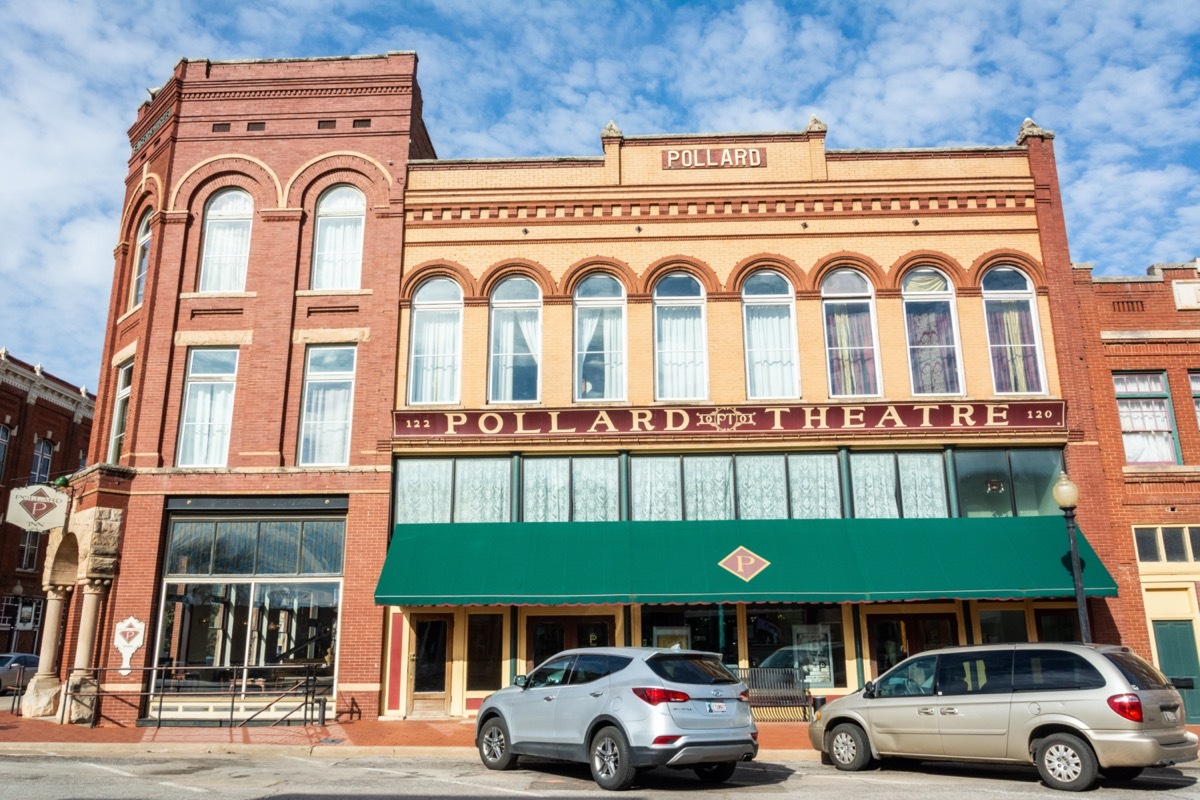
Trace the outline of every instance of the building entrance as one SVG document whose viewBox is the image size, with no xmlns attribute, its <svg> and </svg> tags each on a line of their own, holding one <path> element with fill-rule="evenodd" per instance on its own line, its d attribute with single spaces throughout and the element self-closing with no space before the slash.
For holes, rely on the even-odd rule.
<svg viewBox="0 0 1200 800">
<path fill-rule="evenodd" d="M 411 620 L 413 634 L 410 640 L 412 649 L 409 655 L 409 698 L 408 717 L 444 716 L 449 713 L 449 673 L 451 662 L 449 655 L 450 644 L 453 640 L 453 615 L 444 615 L 413 614 Z"/>
<path fill-rule="evenodd" d="M 613 645 L 614 618 L 609 616 L 539 616 L 527 618 L 527 630 L 526 667 L 528 671 L 561 650 L 582 647 L 600 647 Z"/>
<path fill-rule="evenodd" d="M 954 614 L 931 614 L 885 615 L 877 614 L 867 616 L 868 623 L 869 649 L 875 679 L 907 657 L 928 650 L 957 644 L 957 620 Z"/>
</svg>

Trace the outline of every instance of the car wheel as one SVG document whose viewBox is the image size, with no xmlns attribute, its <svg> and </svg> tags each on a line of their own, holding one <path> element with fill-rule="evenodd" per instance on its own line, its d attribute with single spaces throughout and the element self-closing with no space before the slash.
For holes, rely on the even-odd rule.
<svg viewBox="0 0 1200 800">
<path fill-rule="evenodd" d="M 629 745 L 625 736 L 618 728 L 609 726 L 600 730 L 592 741 L 590 751 L 590 764 L 593 778 L 602 789 L 617 791 L 626 790 L 631 786 L 636 775 L 636 771 L 632 763 Z"/>
<path fill-rule="evenodd" d="M 1143 771 L 1144 767 L 1134 767 L 1124 766 L 1122 767 L 1103 767 L 1099 768 L 1100 775 L 1107 779 L 1118 781 L 1131 781 L 1137 778 Z"/>
<path fill-rule="evenodd" d="M 828 754 L 833 764 L 837 769 L 845 771 L 858 771 L 868 766 L 872 758 L 866 733 L 857 725 L 847 723 L 835 727 L 828 738 Z"/>
<path fill-rule="evenodd" d="M 493 717 L 484 723 L 479 735 L 478 748 L 482 762 L 488 768 L 494 770 L 506 770 L 513 769 L 517 764 L 517 756 L 510 749 L 510 744 L 507 730 L 502 720 L 497 717 Z"/>
<path fill-rule="evenodd" d="M 1052 788 L 1068 791 L 1082 791 L 1091 787 L 1095 782 L 1098 771 L 1098 764 L 1095 756 L 1089 745 L 1077 736 L 1058 732 L 1040 741 L 1036 750 L 1035 759 L 1038 771 L 1045 783 Z"/>
<path fill-rule="evenodd" d="M 719 762 L 699 765 L 693 768 L 697 776 L 702 782 L 709 784 L 718 784 L 727 781 L 734 773 L 737 766 L 737 762 Z"/>
</svg>

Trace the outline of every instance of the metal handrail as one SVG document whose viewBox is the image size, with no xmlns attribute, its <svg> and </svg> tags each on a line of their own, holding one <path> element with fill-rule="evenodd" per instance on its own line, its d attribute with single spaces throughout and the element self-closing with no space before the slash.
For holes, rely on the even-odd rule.
<svg viewBox="0 0 1200 800">
<path fill-rule="evenodd" d="M 754 668 L 735 668 L 734 673 L 748 687 L 751 710 L 757 718 L 780 718 L 789 719 L 796 716 L 801 721 L 811 719 L 813 702 L 803 670 L 796 668 Z"/>
<path fill-rule="evenodd" d="M 15 684 L 11 687 L 12 691 L 10 703 L 10 713 L 16 716 L 21 716 L 21 705 L 20 700 L 24 693 L 25 687 L 24 676 L 28 668 L 25 664 L 17 665 L 15 680 Z"/>
</svg>

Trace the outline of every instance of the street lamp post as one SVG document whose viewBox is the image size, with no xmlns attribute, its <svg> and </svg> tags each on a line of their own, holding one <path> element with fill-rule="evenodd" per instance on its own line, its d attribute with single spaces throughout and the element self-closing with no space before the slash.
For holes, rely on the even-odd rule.
<svg viewBox="0 0 1200 800">
<path fill-rule="evenodd" d="M 1082 642 L 1091 643 L 1091 631 L 1083 584 L 1082 571 L 1077 542 L 1077 530 L 1075 522 L 1075 512 L 1079 497 L 1078 487 L 1070 480 L 1065 472 L 1061 472 L 1058 480 L 1052 490 L 1055 501 L 1063 511 L 1068 533 L 1072 575 L 1077 606 L 1079 629 Z"/>
</svg>

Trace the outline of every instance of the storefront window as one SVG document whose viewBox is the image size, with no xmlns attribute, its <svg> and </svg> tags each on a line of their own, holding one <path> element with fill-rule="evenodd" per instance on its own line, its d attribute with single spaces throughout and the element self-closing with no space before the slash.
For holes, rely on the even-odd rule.
<svg viewBox="0 0 1200 800">
<path fill-rule="evenodd" d="M 1013 516 L 1011 483 L 1006 452 L 1002 450 L 956 451 L 957 481 L 961 517 L 1004 517 Z"/>
<path fill-rule="evenodd" d="M 842 508 L 840 471 L 837 455 L 832 453 L 794 454 L 788 456 L 788 464 L 791 501 L 791 517 L 797 519 L 817 519 L 840 518 L 844 515 Z"/>
<path fill-rule="evenodd" d="M 808 688 L 846 687 L 844 634 L 840 607 L 833 605 L 784 605 L 776 606 L 752 604 L 747 606 L 747 635 L 750 666 L 762 668 L 786 668 L 802 670 Z"/>
<path fill-rule="evenodd" d="M 467 637 L 467 691 L 482 691 L 495 690 L 501 688 L 501 666 L 503 650 L 503 616 L 499 614 L 473 614 L 468 616 Z"/>
<path fill-rule="evenodd" d="M 989 609 L 979 611 L 979 617 L 981 636 L 981 643 L 986 644 L 1028 642 L 1025 609 Z"/>
<path fill-rule="evenodd" d="M 1017 515 L 1056 515 L 1062 513 L 1053 497 L 1052 488 L 1063 468 L 1062 453 L 1056 449 L 1014 449 L 1009 452 L 1012 473 Z"/>
<path fill-rule="evenodd" d="M 661 606 L 649 605 L 642 608 L 642 646 L 669 647 L 677 644 L 682 648 L 720 653 L 725 664 L 731 666 L 738 666 L 737 617 L 735 605 L 718 605 Z"/>
<path fill-rule="evenodd" d="M 1079 640 L 1077 625 L 1077 611 L 1071 607 L 1062 609 L 1035 609 L 1034 613 L 1037 632 L 1039 642 L 1073 642 Z"/>
<path fill-rule="evenodd" d="M 599 521 L 616 521 L 620 519 L 619 466 L 616 458 L 530 458 L 522 462 L 522 520 L 529 522 Z"/>
</svg>

